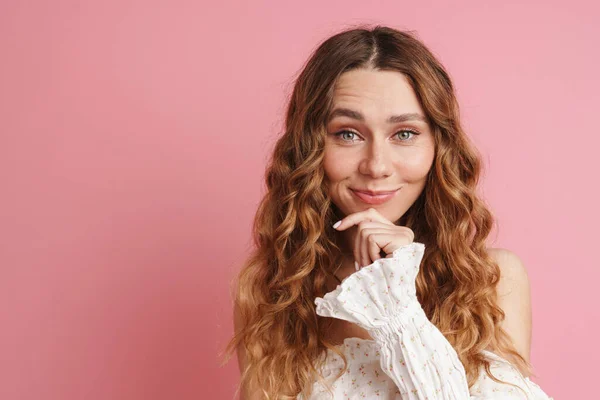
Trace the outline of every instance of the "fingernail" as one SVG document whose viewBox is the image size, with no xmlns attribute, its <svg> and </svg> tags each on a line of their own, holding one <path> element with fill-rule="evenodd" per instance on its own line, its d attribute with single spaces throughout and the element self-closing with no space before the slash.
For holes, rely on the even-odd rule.
<svg viewBox="0 0 600 400">
<path fill-rule="evenodd" d="M 333 226 L 334 229 L 338 227 L 341 223 L 341 219 L 340 221 L 337 221 Z"/>
<path fill-rule="evenodd" d="M 359 269 L 359 265 L 356 261 L 354 262 L 356 271 L 360 270 Z"/>
</svg>

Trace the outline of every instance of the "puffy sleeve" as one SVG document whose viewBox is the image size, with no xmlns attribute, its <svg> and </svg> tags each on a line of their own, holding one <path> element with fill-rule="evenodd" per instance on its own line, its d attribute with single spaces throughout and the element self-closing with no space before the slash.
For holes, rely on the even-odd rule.
<svg viewBox="0 0 600 400">
<path fill-rule="evenodd" d="M 469 390 L 464 368 L 453 347 L 435 325 L 430 322 L 417 299 L 415 281 L 424 252 L 425 244 L 414 242 L 394 251 L 390 257 L 380 259 L 347 277 L 336 289 L 315 300 L 317 315 L 342 319 L 358 325 L 368 331 L 380 348 L 380 367 L 393 381 L 401 393 L 403 399 L 416 400 L 456 400 L 460 399 L 487 400 L 513 399 L 552 400 L 536 385 L 522 375 L 506 361 L 492 353 L 486 351 L 497 371 L 512 371 L 512 374 L 494 375 L 519 387 L 494 382 L 483 372 L 474 386 Z"/>
</svg>

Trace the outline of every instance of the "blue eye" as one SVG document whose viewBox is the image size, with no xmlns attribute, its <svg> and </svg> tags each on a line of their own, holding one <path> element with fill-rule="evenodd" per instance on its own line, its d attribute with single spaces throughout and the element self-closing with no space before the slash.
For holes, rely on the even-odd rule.
<svg viewBox="0 0 600 400">
<path fill-rule="evenodd" d="M 405 140 L 401 140 L 404 141 L 409 141 L 413 140 L 415 136 L 419 134 L 419 133 L 413 130 L 409 129 L 402 129 L 402 130 L 396 133 L 396 135 L 400 134 L 401 133 L 406 132 L 412 135 L 413 136 L 411 136 Z"/>
<path fill-rule="evenodd" d="M 346 133 L 349 134 L 356 135 L 356 133 L 348 130 L 344 130 L 342 131 L 341 131 L 335 134 L 336 137 L 340 137 L 342 135 Z M 350 141 L 352 141 L 351 139 Z"/>
</svg>

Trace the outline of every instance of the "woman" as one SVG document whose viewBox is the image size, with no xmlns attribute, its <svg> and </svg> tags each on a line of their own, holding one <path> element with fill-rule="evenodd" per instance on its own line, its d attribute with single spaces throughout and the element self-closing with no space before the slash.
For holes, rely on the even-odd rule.
<svg viewBox="0 0 600 400">
<path fill-rule="evenodd" d="M 413 34 L 379 26 L 373 29 L 359 28 L 339 33 L 320 44 L 297 79 L 288 109 L 284 135 L 278 140 L 266 176 L 267 191 L 254 220 L 255 249 L 238 277 L 234 311 L 236 332 L 227 349 L 230 354 L 237 349 L 241 378 L 241 399 L 332 399 L 363 398 L 396 399 L 550 399 L 529 377 L 532 368 L 529 362 L 531 323 L 528 276 L 518 257 L 508 250 L 485 248 L 494 218 L 476 192 L 481 166 L 480 158 L 461 127 L 453 84 L 443 66 Z"/>
</svg>

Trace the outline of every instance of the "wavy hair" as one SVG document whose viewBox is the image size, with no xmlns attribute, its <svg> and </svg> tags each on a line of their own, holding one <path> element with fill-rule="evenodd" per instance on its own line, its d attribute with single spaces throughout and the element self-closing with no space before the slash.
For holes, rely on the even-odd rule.
<svg viewBox="0 0 600 400">
<path fill-rule="evenodd" d="M 329 348 L 347 362 L 343 353 L 324 336 L 334 321 L 316 315 L 314 299 L 326 293 L 326 282 L 342 263 L 341 242 L 331 224 L 343 217 L 328 196 L 326 179 L 322 165 L 326 122 L 332 105 L 334 85 L 342 73 L 357 68 L 398 71 L 407 77 L 429 121 L 435 140 L 435 158 L 422 194 L 396 223 L 412 228 L 416 241 L 424 243 L 426 248 L 416 283 L 417 296 L 427 316 L 452 344 L 465 368 L 470 388 L 476 382 L 482 365 L 491 379 L 490 363 L 480 352 L 486 348 L 508 358 L 522 371 L 531 372 L 531 365 L 517 352 L 508 335 L 499 325 L 506 315 L 497 304 L 496 287 L 500 277 L 500 268 L 486 249 L 486 240 L 494 222 L 494 217 L 476 191 L 482 167 L 480 156 L 461 127 L 458 104 L 451 79 L 442 65 L 412 31 L 402 31 L 378 25 L 371 29 L 364 25 L 337 33 L 320 44 L 304 66 L 296 80 L 287 109 L 284 133 L 277 141 L 265 174 L 266 192 L 259 205 L 253 223 L 253 250 L 238 275 L 233 298 L 242 323 L 226 347 L 227 361 L 238 347 L 245 350 L 246 366 L 241 373 L 240 388 L 254 387 L 267 399 L 294 399 L 300 394 L 309 398 L 315 379 L 324 382 L 317 372 Z"/>
</svg>

